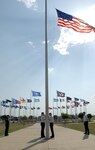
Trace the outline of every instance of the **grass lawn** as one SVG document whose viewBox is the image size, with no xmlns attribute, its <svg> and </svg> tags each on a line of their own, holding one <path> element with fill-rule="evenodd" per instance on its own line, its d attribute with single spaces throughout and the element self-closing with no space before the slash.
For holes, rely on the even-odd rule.
<svg viewBox="0 0 95 150">
<path fill-rule="evenodd" d="M 10 123 L 9 130 L 9 134 L 10 132 L 14 132 L 14 131 L 22 129 L 32 125 L 34 123 L 21 124 L 23 123 Z M 5 127 L 4 123 L 1 123 L 0 126 L 0 137 L 3 136 L 4 136 Z"/>
<path fill-rule="evenodd" d="M 65 124 L 62 124 L 63 127 L 69 128 L 80 131 L 84 132 L 84 127 L 83 123 L 69 123 Z M 95 135 L 95 123 L 90 122 L 92 123 L 90 123 L 89 121 L 89 126 L 90 134 L 91 134 Z"/>
</svg>

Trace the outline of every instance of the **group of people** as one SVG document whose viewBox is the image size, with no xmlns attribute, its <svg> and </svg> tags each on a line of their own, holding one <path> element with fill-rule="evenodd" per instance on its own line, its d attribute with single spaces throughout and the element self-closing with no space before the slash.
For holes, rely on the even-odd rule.
<svg viewBox="0 0 95 150">
<path fill-rule="evenodd" d="M 52 113 L 49 113 L 49 122 L 51 133 L 51 134 L 50 138 L 54 138 L 54 127 L 53 129 L 54 125 L 54 116 L 53 118 Z M 83 117 L 84 127 L 85 131 L 84 134 L 88 134 L 89 136 L 89 130 L 88 121 L 88 117 L 86 113 L 84 111 L 83 113 Z M 45 136 L 44 130 L 45 128 L 45 122 L 46 118 L 45 120 L 45 115 L 43 111 L 41 114 L 41 138 L 44 138 Z M 5 136 L 8 136 L 9 124 L 9 120 L 8 116 L 6 116 L 5 123 Z"/>
<path fill-rule="evenodd" d="M 52 113 L 49 113 L 49 122 L 51 133 L 51 134 L 50 138 L 54 138 L 54 127 L 53 129 L 54 123 L 54 116 L 53 118 Z M 45 115 L 43 111 L 41 114 L 41 138 L 44 138 L 45 136 L 44 130 L 45 128 Z"/>
</svg>

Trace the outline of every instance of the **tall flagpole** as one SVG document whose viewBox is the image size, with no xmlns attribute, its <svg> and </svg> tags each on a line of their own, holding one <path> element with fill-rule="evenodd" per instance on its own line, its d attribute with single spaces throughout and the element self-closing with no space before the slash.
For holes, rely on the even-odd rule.
<svg viewBox="0 0 95 150">
<path fill-rule="evenodd" d="M 46 139 L 50 138 L 49 137 L 49 123 L 48 112 L 49 114 L 48 107 L 48 99 L 49 101 L 48 96 L 48 51 L 47 38 L 47 0 L 45 0 L 45 104 L 46 118 Z"/>
</svg>

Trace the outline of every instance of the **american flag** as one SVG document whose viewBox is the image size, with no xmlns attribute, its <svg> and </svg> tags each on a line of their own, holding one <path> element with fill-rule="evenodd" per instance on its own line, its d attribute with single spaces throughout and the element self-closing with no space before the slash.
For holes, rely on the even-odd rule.
<svg viewBox="0 0 95 150">
<path fill-rule="evenodd" d="M 87 23 L 81 19 L 78 18 L 68 14 L 60 11 L 57 9 L 56 9 L 58 17 L 58 26 L 70 28 L 76 31 L 76 32 L 85 33 L 91 33 L 89 32 L 94 31 L 95 33 L 95 27 L 92 26 Z"/>
</svg>

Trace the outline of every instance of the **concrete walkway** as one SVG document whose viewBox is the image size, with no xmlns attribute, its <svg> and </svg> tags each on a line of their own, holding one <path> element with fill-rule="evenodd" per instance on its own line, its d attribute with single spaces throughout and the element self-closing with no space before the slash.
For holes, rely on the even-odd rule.
<svg viewBox="0 0 95 150">
<path fill-rule="evenodd" d="M 58 126 L 54 126 L 55 134 L 55 138 L 47 140 L 45 139 L 40 139 L 40 124 L 38 123 L 30 127 L 23 129 L 14 132 L 9 134 L 9 136 L 0 138 L 0 150 L 95 150 L 95 136 L 90 134 L 89 136 L 83 134 L 83 132 L 76 131 L 71 129 L 65 128 Z"/>
</svg>

